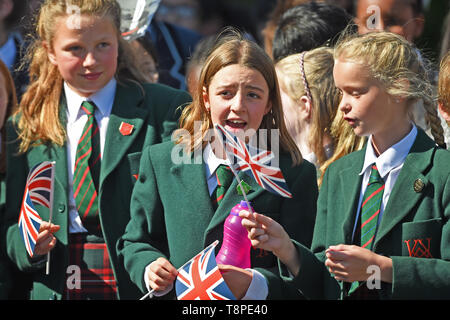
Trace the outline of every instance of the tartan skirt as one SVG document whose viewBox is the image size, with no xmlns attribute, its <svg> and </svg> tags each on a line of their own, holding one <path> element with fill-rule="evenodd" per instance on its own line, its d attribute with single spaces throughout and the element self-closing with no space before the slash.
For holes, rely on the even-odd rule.
<svg viewBox="0 0 450 320">
<path fill-rule="evenodd" d="M 116 283 L 110 261 L 108 251 L 103 239 L 99 237 L 85 233 L 75 233 L 69 235 L 69 265 L 63 299 L 70 300 L 117 300 L 117 293 Z"/>
</svg>

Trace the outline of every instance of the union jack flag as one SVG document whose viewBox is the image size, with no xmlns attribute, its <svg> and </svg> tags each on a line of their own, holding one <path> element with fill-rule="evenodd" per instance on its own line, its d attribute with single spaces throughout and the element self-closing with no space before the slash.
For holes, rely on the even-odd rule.
<svg viewBox="0 0 450 320">
<path fill-rule="evenodd" d="M 250 176 L 254 178 L 257 183 L 267 191 L 280 195 L 287 198 L 292 198 L 292 195 L 288 189 L 287 184 L 281 171 L 278 167 L 266 165 L 275 157 L 271 151 L 256 149 L 256 152 L 250 152 L 248 146 L 236 136 L 233 135 L 222 126 L 218 124 L 215 126 L 222 135 L 222 139 L 226 152 L 237 159 L 237 165 L 236 170 L 245 172 Z"/>
<path fill-rule="evenodd" d="M 54 163 L 45 161 L 37 165 L 31 169 L 27 179 L 18 223 L 19 229 L 27 251 L 31 258 L 33 256 L 34 250 L 42 220 L 35 208 L 34 205 L 38 204 L 50 208 L 51 204 L 51 195 L 53 188 L 53 175 Z"/>
<path fill-rule="evenodd" d="M 214 250 L 218 242 L 217 240 L 210 245 L 180 268 L 178 270 L 178 274 L 175 285 L 178 300 L 236 300 L 222 277 L 222 276 L 216 262 Z"/>
</svg>

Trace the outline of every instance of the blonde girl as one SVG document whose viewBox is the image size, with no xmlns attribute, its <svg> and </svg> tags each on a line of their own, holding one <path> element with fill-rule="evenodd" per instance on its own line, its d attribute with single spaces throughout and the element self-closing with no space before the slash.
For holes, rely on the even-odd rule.
<svg viewBox="0 0 450 320">
<path fill-rule="evenodd" d="M 433 101 L 433 90 L 427 79 L 423 61 L 418 55 L 417 49 L 400 36 L 385 31 L 342 39 L 335 48 L 334 78 L 336 85 L 343 93 L 339 108 L 357 135 L 369 137 L 366 146 L 361 150 L 345 156 L 331 164 L 325 173 L 318 201 L 318 209 L 311 250 L 291 241 L 279 224 L 261 215 L 252 216 L 246 212 L 242 213 L 254 246 L 273 251 L 290 271 L 293 278 L 284 273 L 286 282 L 296 285 L 308 298 L 326 299 L 450 299 L 450 252 L 447 244 L 450 238 L 449 218 L 450 214 L 450 153 L 441 147 L 443 140 Z M 425 105 L 435 142 L 411 121 L 410 110 L 420 99 Z"/>
<path fill-rule="evenodd" d="M 237 181 L 231 177 L 229 186 L 221 202 L 211 200 L 217 186 L 222 185 L 216 175 L 222 166 L 228 164 L 220 144 L 214 144 L 214 124 L 220 124 L 236 135 L 252 131 L 256 136 L 263 129 L 276 130 L 280 147 L 277 156 L 281 170 L 294 196 L 290 199 L 281 197 L 266 191 L 243 172 L 238 175 L 249 187 L 248 200 L 252 203 L 254 210 L 270 216 L 284 226 L 292 237 L 309 247 L 314 217 L 317 186 L 314 166 L 302 159 L 301 155 L 285 127 L 276 75 L 272 61 L 258 45 L 232 30 L 220 37 L 206 61 L 201 72 L 199 85 L 193 97 L 193 101 L 183 112 L 179 131 L 174 134 L 175 141 L 150 148 L 141 161 L 140 175 L 146 178 L 137 182 L 131 204 L 132 218 L 118 245 L 119 251 L 133 280 L 143 291 L 154 290 L 158 296 L 171 292 L 178 268 L 215 240 L 222 241 L 224 222 L 230 211 L 244 197 L 236 191 Z M 284 284 L 275 272 L 277 259 L 271 254 L 261 250 L 251 250 L 252 269 L 244 270 L 229 266 L 221 266 L 225 280 L 238 299 L 280 299 L 292 297 L 300 298 L 301 294 L 292 286 Z M 178 164 L 172 156 L 180 151 L 189 155 L 189 160 Z M 276 142 L 268 139 L 269 148 Z"/>
<path fill-rule="evenodd" d="M 36 38 L 30 49 L 30 84 L 21 101 L 20 106 L 8 125 L 8 155 L 6 229 L 7 253 L 20 270 L 33 273 L 31 299 L 96 299 L 139 298 L 138 289 L 130 281 L 115 253 L 116 240 L 122 234 L 129 217 L 129 205 L 132 187 L 138 176 L 138 166 L 142 147 L 168 139 L 177 122 L 176 108 L 189 100 L 188 94 L 160 85 L 138 83 L 144 78 L 132 62 L 127 43 L 120 37 L 120 7 L 114 0 L 47 0 L 41 5 L 36 26 Z M 49 224 L 49 209 L 37 207 L 42 220 L 33 255 L 28 257 L 17 224 L 27 175 L 31 167 L 43 161 L 55 161 L 55 178 L 53 198 L 53 221 Z M 50 274 L 45 276 L 45 265 L 50 251 Z"/>
<path fill-rule="evenodd" d="M 280 85 L 284 116 L 288 130 L 302 153 L 303 157 L 318 167 L 332 155 L 335 143 L 335 139 L 330 134 L 331 123 L 336 113 L 339 102 L 339 91 L 335 88 L 332 76 L 333 62 L 333 52 L 331 48 L 322 47 L 313 50 L 289 56 L 279 61 L 276 65 L 277 74 Z"/>
</svg>

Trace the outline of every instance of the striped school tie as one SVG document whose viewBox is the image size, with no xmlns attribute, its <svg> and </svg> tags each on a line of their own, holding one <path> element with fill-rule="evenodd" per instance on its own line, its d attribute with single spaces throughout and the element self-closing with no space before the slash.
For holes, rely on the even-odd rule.
<svg viewBox="0 0 450 320">
<path fill-rule="evenodd" d="M 223 198 L 229 186 L 230 186 L 233 179 L 233 175 L 230 168 L 228 166 L 224 165 L 219 165 L 219 166 L 216 170 L 216 176 L 218 184 L 212 195 L 212 203 L 214 210 L 216 210 Z"/>
<path fill-rule="evenodd" d="M 361 247 L 372 250 L 373 245 L 378 222 L 378 217 L 380 212 L 381 206 L 385 185 L 383 180 L 381 177 L 375 164 L 373 164 L 367 188 L 364 194 L 362 203 L 360 217 L 361 215 Z"/>
<path fill-rule="evenodd" d="M 361 247 L 372 250 L 378 224 L 378 219 L 380 211 L 385 185 L 383 180 L 379 173 L 375 164 L 372 164 L 371 171 L 368 184 L 364 194 L 360 212 L 361 226 Z M 360 282 L 357 281 L 352 283 L 349 294 L 353 293 L 359 286 Z"/>
<path fill-rule="evenodd" d="M 93 102 L 84 101 L 81 107 L 86 113 L 88 117 L 81 137 L 78 143 L 75 160 L 73 184 L 73 190 L 77 209 L 84 227 L 91 233 L 97 235 L 101 234 L 98 213 L 99 211 L 97 193 L 99 189 L 99 182 L 101 162 L 99 128 L 95 119 L 94 115 L 96 107 Z"/>
</svg>

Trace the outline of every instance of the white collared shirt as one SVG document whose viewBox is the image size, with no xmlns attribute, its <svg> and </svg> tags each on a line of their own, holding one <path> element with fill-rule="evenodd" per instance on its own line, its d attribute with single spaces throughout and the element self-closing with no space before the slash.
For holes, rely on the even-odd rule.
<svg viewBox="0 0 450 320">
<path fill-rule="evenodd" d="M 216 188 L 218 184 L 217 179 L 215 174 L 216 170 L 221 164 L 229 166 L 230 162 L 226 159 L 217 158 L 212 149 L 211 144 L 207 144 L 203 152 L 203 159 L 205 163 L 205 173 L 207 178 L 207 182 L 209 194 L 211 196 L 213 192 Z"/>
<path fill-rule="evenodd" d="M 87 122 L 87 114 L 80 108 L 83 101 L 93 101 L 97 107 L 94 115 L 99 127 L 101 154 L 103 158 L 103 153 L 107 127 L 115 96 L 117 82 L 114 78 L 109 81 L 107 85 L 94 94 L 87 98 L 80 96 L 75 92 L 64 82 L 64 91 L 67 103 L 67 122 L 66 126 L 67 138 L 68 177 L 69 195 L 69 233 L 88 232 L 83 226 L 81 220 L 77 211 L 72 186 L 73 182 L 74 166 L 77 146 L 86 122 Z"/>
<path fill-rule="evenodd" d="M 210 144 L 207 144 L 203 152 L 203 159 L 205 162 L 205 172 L 207 179 L 208 188 L 210 197 L 217 186 L 217 181 L 215 172 L 219 165 L 224 164 L 229 166 L 229 161 L 216 157 Z M 253 275 L 252 280 L 246 293 L 241 300 L 266 300 L 268 293 L 268 287 L 266 279 L 259 271 L 249 268 Z M 148 278 L 148 272 L 150 272 L 149 265 L 145 268 L 144 280 L 149 291 L 151 290 Z M 166 294 L 173 288 L 173 284 L 165 290 L 160 292 L 154 292 L 154 296 L 161 296 Z"/>
<path fill-rule="evenodd" d="M 358 224 L 361 206 L 365 190 L 366 190 L 371 171 L 371 166 L 374 162 L 381 176 L 385 182 L 385 186 L 379 215 L 378 216 L 378 224 L 380 223 L 386 206 L 399 174 L 403 166 L 405 160 L 417 136 L 417 127 L 412 123 L 412 129 L 402 140 L 389 148 L 377 157 L 372 145 L 372 135 L 368 139 L 364 162 L 361 172 L 358 174 L 363 176 L 361 189 L 356 218 L 353 230 L 352 239 L 352 243 Z"/>
</svg>

